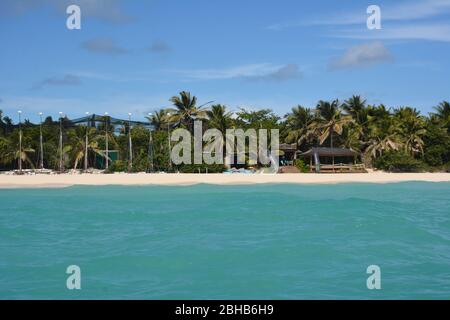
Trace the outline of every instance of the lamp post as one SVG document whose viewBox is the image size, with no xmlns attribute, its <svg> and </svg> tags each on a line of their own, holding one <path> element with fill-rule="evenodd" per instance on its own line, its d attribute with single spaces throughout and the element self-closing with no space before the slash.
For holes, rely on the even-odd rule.
<svg viewBox="0 0 450 320">
<path fill-rule="evenodd" d="M 64 170 L 63 153 L 63 128 L 62 124 L 63 114 L 62 112 L 59 112 L 59 123 L 60 127 L 59 144 L 59 170 L 61 174 Z"/>
<path fill-rule="evenodd" d="M 40 169 L 44 169 L 43 151 L 43 140 L 42 123 L 42 117 L 43 113 L 41 112 L 39 112 L 40 120 Z"/>
<path fill-rule="evenodd" d="M 108 170 L 109 166 L 109 157 L 108 132 L 108 112 L 105 112 L 105 169 Z"/>
<path fill-rule="evenodd" d="M 129 128 L 128 129 L 129 147 L 129 159 L 128 168 L 128 172 L 131 172 L 133 167 L 133 158 L 132 147 L 131 130 L 131 113 L 128 113 L 129 120 L 128 124 Z"/>
<path fill-rule="evenodd" d="M 149 135 L 148 154 L 148 167 L 147 172 L 152 172 L 154 171 L 153 160 L 152 140 L 152 135 L 151 128 L 149 130 Z M 151 121 L 152 113 L 148 113 L 148 118 L 151 125 Z"/>
<path fill-rule="evenodd" d="M 168 144 L 169 148 L 168 152 L 169 152 L 168 162 L 168 166 L 169 172 L 172 170 L 171 153 L 171 145 L 170 128 L 170 118 L 171 114 L 169 111 L 167 114 L 167 120 L 168 138 Z"/>
<path fill-rule="evenodd" d="M 85 146 L 84 163 L 84 170 L 86 173 L 88 166 L 88 135 L 89 125 L 89 121 L 88 119 L 86 129 L 85 142 Z M 86 116 L 88 117 L 89 116 L 89 112 L 86 112 Z"/>
<path fill-rule="evenodd" d="M 22 111 L 20 110 L 18 111 L 19 121 L 19 173 L 22 174 L 22 134 L 21 121 L 21 117 Z"/>
</svg>

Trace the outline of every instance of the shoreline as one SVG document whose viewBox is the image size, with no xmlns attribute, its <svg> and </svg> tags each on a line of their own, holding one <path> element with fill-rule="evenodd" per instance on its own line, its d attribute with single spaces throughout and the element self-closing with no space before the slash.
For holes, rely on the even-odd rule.
<svg viewBox="0 0 450 320">
<path fill-rule="evenodd" d="M 108 185 L 137 186 L 153 185 L 172 186 L 186 186 L 198 184 L 226 185 L 265 184 L 328 184 L 351 183 L 378 183 L 421 182 L 450 182 L 450 173 L 398 173 L 372 172 L 370 173 L 317 174 L 204 174 L 152 174 L 142 173 L 128 174 L 124 173 L 118 174 L 73 174 L 39 175 L 26 175 L 20 176 L 0 174 L 0 189 L 35 188 L 61 188 L 73 186 L 104 186 Z"/>
</svg>

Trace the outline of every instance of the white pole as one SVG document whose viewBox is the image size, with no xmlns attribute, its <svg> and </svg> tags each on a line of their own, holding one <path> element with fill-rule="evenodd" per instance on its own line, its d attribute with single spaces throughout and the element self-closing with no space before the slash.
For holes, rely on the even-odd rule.
<svg viewBox="0 0 450 320">
<path fill-rule="evenodd" d="M 105 149 L 106 147 L 105 154 L 105 169 L 107 170 L 109 167 L 109 153 L 108 136 L 108 112 L 105 112 Z"/>
<path fill-rule="evenodd" d="M 129 158 L 128 171 L 130 172 L 132 171 L 133 163 L 132 145 L 131 132 L 131 113 L 128 113 L 129 119 L 129 133 L 128 131 L 129 139 Z"/>
<path fill-rule="evenodd" d="M 22 172 L 22 134 L 21 121 L 21 117 L 22 111 L 19 110 L 18 112 L 19 118 L 19 169 L 20 175 Z"/>
<path fill-rule="evenodd" d="M 40 169 L 44 169 L 43 154 L 43 140 L 42 123 L 42 117 L 43 113 L 41 112 L 39 113 L 40 119 Z"/>
</svg>

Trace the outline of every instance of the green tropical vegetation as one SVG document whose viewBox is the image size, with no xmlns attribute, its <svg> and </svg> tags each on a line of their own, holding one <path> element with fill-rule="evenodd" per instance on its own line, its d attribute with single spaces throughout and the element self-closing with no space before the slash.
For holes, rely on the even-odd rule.
<svg viewBox="0 0 450 320">
<path fill-rule="evenodd" d="M 107 140 L 109 149 L 118 152 L 118 159 L 110 162 L 107 172 L 126 171 L 140 171 L 223 172 L 224 165 L 187 165 L 173 166 L 169 161 L 169 150 L 168 133 L 177 128 L 184 128 L 192 132 L 194 121 L 199 120 L 203 121 L 203 130 L 214 128 L 224 133 L 230 128 L 255 129 L 279 129 L 281 143 L 295 144 L 301 152 L 317 146 L 349 148 L 358 153 L 365 166 L 395 172 L 434 171 L 448 171 L 450 167 L 450 104 L 446 101 L 439 103 L 431 114 L 425 115 L 412 107 L 390 108 L 384 105 L 370 105 L 361 96 L 354 96 L 344 101 L 319 101 L 314 108 L 296 106 L 284 116 L 279 116 L 269 109 L 256 110 L 243 108 L 233 112 L 223 104 L 198 105 L 196 97 L 184 91 L 170 99 L 173 107 L 156 111 L 147 117 L 148 124 L 152 126 L 152 131 L 145 125 L 115 127 L 107 122 L 75 124 L 68 118 L 58 119 L 46 118 L 42 123 L 44 168 L 59 170 L 61 165 L 66 169 L 100 168 L 98 159 L 104 159 Z M 40 126 L 25 120 L 20 125 L 0 111 L 0 171 L 17 169 L 20 158 L 24 169 L 38 168 L 40 163 Z M 306 161 L 299 159 L 293 164 L 302 172 L 308 172 Z M 22 132 L 22 147 L 20 151 L 20 132 Z M 59 139 L 62 130 L 62 147 Z M 132 145 L 130 156 L 130 140 Z"/>
</svg>

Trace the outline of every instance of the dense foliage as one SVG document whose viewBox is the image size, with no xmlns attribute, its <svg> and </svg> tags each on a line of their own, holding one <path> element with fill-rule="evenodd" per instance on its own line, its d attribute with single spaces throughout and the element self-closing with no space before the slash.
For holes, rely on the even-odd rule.
<svg viewBox="0 0 450 320">
<path fill-rule="evenodd" d="M 330 101 L 319 101 L 314 109 L 297 106 L 282 118 L 268 109 L 253 111 L 249 109 L 241 109 L 235 113 L 229 112 L 225 106 L 219 104 L 209 107 L 197 106 L 197 98 L 186 91 L 179 94 L 170 99 L 174 107 L 169 109 L 159 110 L 147 118 L 154 128 L 152 135 L 152 149 L 149 150 L 150 131 L 142 126 L 135 126 L 131 130 L 133 164 L 131 169 L 129 161 L 129 128 L 125 126 L 113 134 L 112 129 L 106 130 L 104 125 L 90 126 L 75 126 L 66 118 L 62 119 L 63 137 L 63 164 L 65 169 L 72 168 L 98 167 L 97 161 L 105 148 L 107 131 L 108 135 L 109 150 L 118 150 L 119 160 L 111 163 L 108 172 L 127 171 L 136 171 L 223 172 L 223 166 L 192 165 L 176 166 L 169 166 L 169 154 L 168 131 L 180 127 L 193 131 L 194 120 L 203 120 L 203 130 L 214 127 L 224 133 L 226 129 L 235 128 L 250 129 L 279 129 L 281 142 L 295 143 L 302 152 L 314 146 L 345 147 L 358 152 L 366 166 L 392 171 L 448 170 L 450 166 L 450 104 L 444 101 L 435 107 L 435 112 L 425 116 L 412 107 L 389 108 L 383 105 L 367 105 L 365 100 L 358 96 L 354 96 L 342 103 L 338 100 Z M 17 169 L 18 161 L 21 157 L 24 168 L 39 168 L 40 150 L 40 127 L 25 120 L 20 126 L 0 112 L 0 170 Z M 42 125 L 44 168 L 58 169 L 60 164 L 60 121 L 48 117 Z M 302 171 L 307 171 L 305 163 L 298 160 L 295 164 Z M 22 148 L 19 152 L 20 129 L 22 133 Z M 85 154 L 86 147 L 86 134 L 88 137 L 87 158 Z M 149 158 L 150 150 L 153 156 Z"/>
<path fill-rule="evenodd" d="M 395 172 L 422 172 L 426 170 L 426 165 L 421 161 L 408 154 L 403 151 L 388 151 L 375 160 L 375 167 L 382 170 L 386 171 Z"/>
</svg>

